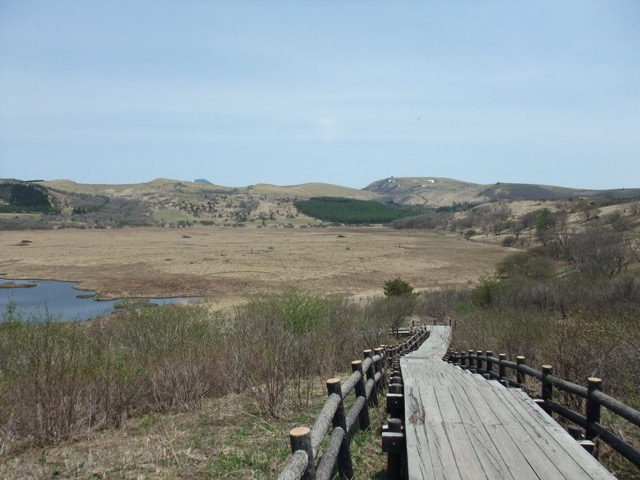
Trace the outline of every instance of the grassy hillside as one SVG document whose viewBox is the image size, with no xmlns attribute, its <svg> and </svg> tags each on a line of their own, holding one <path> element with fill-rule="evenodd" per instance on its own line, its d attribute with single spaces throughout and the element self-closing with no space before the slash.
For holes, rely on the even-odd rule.
<svg viewBox="0 0 640 480">
<path fill-rule="evenodd" d="M 371 183 L 364 190 L 378 194 L 382 200 L 402 205 L 421 205 L 435 207 L 460 203 L 481 203 L 491 199 L 488 197 L 484 197 L 480 194 L 487 186 L 445 178 L 429 177 L 391 177 Z"/>
<path fill-rule="evenodd" d="M 0 180 L 0 210 L 4 209 L 5 218 L 0 218 L 0 229 L 51 228 L 67 227 L 98 228 L 138 225 L 185 226 L 239 226 L 284 227 L 320 224 L 324 215 L 313 217 L 296 207 L 296 202 L 322 197 L 342 198 L 408 207 L 465 209 L 494 201 L 552 201 L 574 199 L 623 199 L 640 198 L 640 189 L 598 190 L 583 190 L 543 185 L 500 183 L 485 185 L 438 177 L 391 177 L 374 182 L 362 190 L 323 183 L 310 183 L 286 186 L 258 184 L 241 187 L 227 187 L 200 180 L 194 182 L 160 178 L 149 182 L 134 184 L 83 184 L 68 180 L 22 182 L 15 180 Z M 17 197 L 11 193 L 17 183 L 22 190 L 45 196 L 50 205 L 49 209 L 42 199 L 31 205 L 14 205 Z M 18 217 L 5 217 L 16 212 Z M 38 219 L 26 215 L 42 215 Z"/>
<path fill-rule="evenodd" d="M 87 197 L 96 196 L 133 200 L 151 212 L 152 221 L 157 224 L 167 226 L 190 226 L 197 225 L 240 226 L 244 225 L 267 226 L 286 226 L 321 223 L 316 219 L 306 216 L 294 207 L 294 202 L 319 196 L 328 196 L 366 200 L 378 199 L 378 194 L 361 190 L 321 183 L 312 183 L 289 186 L 279 186 L 264 184 L 251 185 L 244 187 L 226 187 L 203 182 L 189 182 L 160 178 L 147 183 L 115 185 L 99 184 L 93 185 L 81 184 L 68 180 L 62 180 L 39 182 L 39 185 L 54 192 L 59 196 L 74 197 L 79 195 Z"/>
<path fill-rule="evenodd" d="M 595 198 L 599 199 L 610 198 L 628 199 L 640 196 L 640 189 L 593 190 L 575 189 L 553 186 L 526 184 L 502 183 L 497 183 L 481 191 L 480 195 L 488 198 L 492 200 L 505 200 L 509 201 L 532 200 L 564 200 L 584 198 Z"/>
<path fill-rule="evenodd" d="M 615 198 L 628 199 L 640 196 L 640 189 L 590 190 L 531 184 L 507 183 L 498 182 L 490 185 L 477 184 L 445 178 L 429 177 L 391 177 L 370 184 L 365 190 L 379 195 L 382 200 L 404 205 L 421 205 L 431 207 L 449 206 L 462 203 L 478 204 L 494 201 L 508 201 L 537 200 L 542 201 L 587 198 Z"/>
<path fill-rule="evenodd" d="M 351 198 L 361 200 L 375 200 L 379 198 L 378 193 L 323 183 L 307 183 L 303 184 L 290 186 L 279 186 L 264 184 L 257 184 L 251 189 L 255 193 L 273 195 L 280 195 L 290 197 L 306 198 L 317 197 L 332 197 Z"/>
</svg>

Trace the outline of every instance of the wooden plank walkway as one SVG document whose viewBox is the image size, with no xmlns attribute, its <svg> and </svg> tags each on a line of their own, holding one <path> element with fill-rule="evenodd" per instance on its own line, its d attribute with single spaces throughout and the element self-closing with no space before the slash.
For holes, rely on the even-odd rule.
<svg viewBox="0 0 640 480">
<path fill-rule="evenodd" d="M 490 381 L 441 360 L 448 347 L 451 331 L 447 326 L 432 326 L 429 339 L 416 351 L 402 358 L 400 362 L 404 382 L 405 426 L 409 479 L 515 479 L 611 479 L 616 478 L 590 455 L 532 400 L 520 389 L 508 389 L 495 381 Z"/>
</svg>

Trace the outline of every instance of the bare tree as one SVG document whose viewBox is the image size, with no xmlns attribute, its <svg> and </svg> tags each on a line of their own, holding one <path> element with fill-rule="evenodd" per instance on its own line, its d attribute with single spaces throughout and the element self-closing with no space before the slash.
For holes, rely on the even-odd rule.
<svg viewBox="0 0 640 480">
<path fill-rule="evenodd" d="M 523 225 L 523 229 L 527 229 L 532 228 L 536 225 L 538 212 L 534 211 L 532 211 L 524 214 L 520 217 L 519 222 Z"/>
<path fill-rule="evenodd" d="M 585 222 L 589 222 L 594 219 L 598 217 L 600 210 L 594 202 L 584 202 L 579 209 L 582 216 Z"/>
<path fill-rule="evenodd" d="M 597 276 L 602 276 L 611 279 L 626 271 L 627 267 L 633 262 L 636 257 L 629 238 L 622 232 L 613 231 L 598 227 L 588 229 L 585 233 L 577 234 L 571 237 L 571 243 L 567 251 L 578 258 L 582 265 L 582 271 Z"/>
</svg>

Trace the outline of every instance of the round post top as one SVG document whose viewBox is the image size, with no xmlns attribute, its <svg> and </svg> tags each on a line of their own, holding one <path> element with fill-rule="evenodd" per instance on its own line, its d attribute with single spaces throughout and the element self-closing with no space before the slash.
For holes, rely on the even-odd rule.
<svg viewBox="0 0 640 480">
<path fill-rule="evenodd" d="M 290 435 L 294 437 L 299 437 L 304 436 L 310 433 L 310 428 L 306 427 L 296 427 L 290 431 Z"/>
</svg>

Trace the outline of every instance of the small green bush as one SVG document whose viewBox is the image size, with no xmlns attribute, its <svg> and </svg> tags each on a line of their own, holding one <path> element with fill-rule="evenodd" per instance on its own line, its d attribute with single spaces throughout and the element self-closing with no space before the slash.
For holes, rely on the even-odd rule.
<svg viewBox="0 0 640 480">
<path fill-rule="evenodd" d="M 477 305 L 485 307 L 494 303 L 503 289 L 503 285 L 500 280 L 494 277 L 489 277 L 488 276 L 480 278 L 477 286 L 473 289 L 473 297 L 474 301 Z"/>
<path fill-rule="evenodd" d="M 384 285 L 384 292 L 385 296 L 389 297 L 405 295 L 409 295 L 413 293 L 413 288 L 410 284 L 403 280 L 399 278 L 394 278 L 396 279 L 386 281 Z"/>
<path fill-rule="evenodd" d="M 478 308 L 471 303 L 463 300 L 456 303 L 453 307 L 453 311 L 457 313 L 474 313 L 478 311 Z"/>
</svg>

